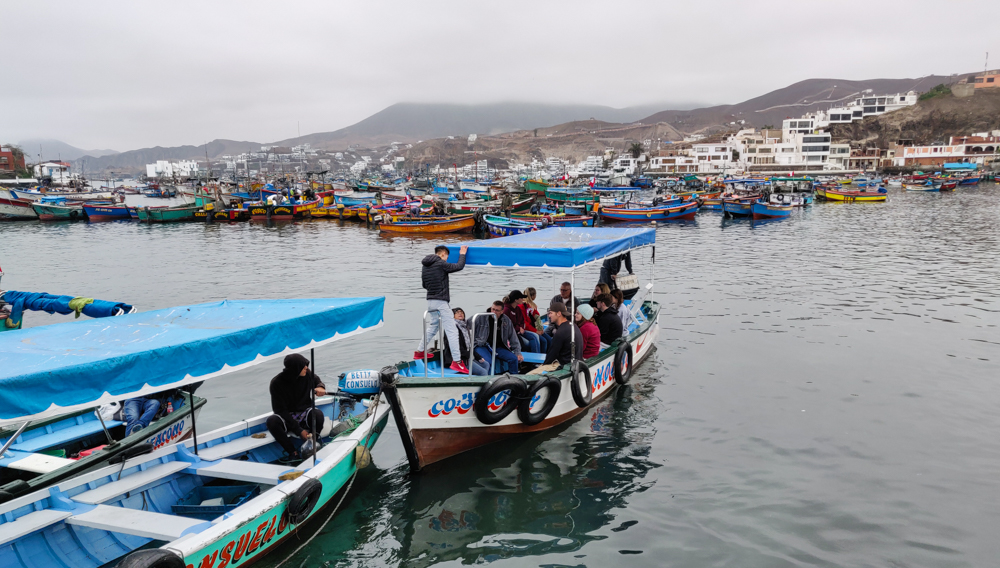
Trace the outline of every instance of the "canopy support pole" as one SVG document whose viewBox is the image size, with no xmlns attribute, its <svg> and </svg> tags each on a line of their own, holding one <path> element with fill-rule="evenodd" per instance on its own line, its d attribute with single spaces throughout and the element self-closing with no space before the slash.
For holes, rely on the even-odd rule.
<svg viewBox="0 0 1000 568">
<path fill-rule="evenodd" d="M 491 313 L 491 316 L 493 320 L 494 330 L 492 346 L 492 356 L 491 361 L 490 376 L 495 374 L 496 345 L 498 331 L 498 327 L 499 319 L 496 315 Z M 491 308 L 492 311 L 492 305 Z"/>
<path fill-rule="evenodd" d="M 114 440 L 107 428 L 102 416 L 101 415 L 99 409 L 94 413 L 98 416 L 104 432 L 108 441 L 108 446 L 116 444 Z M 0 452 L 0 455 L 2 455 L 2 452 Z"/>
<path fill-rule="evenodd" d="M 575 325 L 575 297 L 576 290 L 575 281 L 575 267 L 571 272 L 571 295 L 569 303 L 570 318 L 569 320 L 571 336 L 571 358 L 570 362 L 571 376 L 575 357 L 575 340 L 576 334 Z M 573 376 L 573 380 L 575 380 L 575 376 Z"/>
<path fill-rule="evenodd" d="M 193 448 L 196 456 L 198 455 L 198 449 L 197 434 L 195 414 L 195 406 L 193 397 L 193 393 L 187 391 L 188 398 L 188 402 L 192 425 Z"/>
<path fill-rule="evenodd" d="M 30 421 L 25 421 L 17 430 L 0 449 L 0 457 L 2 457 L 7 450 L 16 440 L 22 433 L 30 423 Z"/>
<path fill-rule="evenodd" d="M 313 467 L 316 467 L 316 457 L 319 441 L 317 437 L 316 426 L 316 421 L 313 415 L 315 414 L 316 408 L 316 387 L 311 388 L 312 408 L 309 423 L 310 423 L 313 448 L 312 454 L 313 460 Z M 310 372 L 316 377 L 315 368 L 314 349 L 310 349 Z"/>
</svg>

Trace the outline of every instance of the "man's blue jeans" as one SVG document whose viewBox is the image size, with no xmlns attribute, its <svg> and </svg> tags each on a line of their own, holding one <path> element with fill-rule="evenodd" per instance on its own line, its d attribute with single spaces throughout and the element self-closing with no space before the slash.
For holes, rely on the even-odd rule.
<svg viewBox="0 0 1000 568">
<path fill-rule="evenodd" d="M 501 374 L 505 372 L 518 373 L 518 363 L 517 356 L 512 352 L 504 348 L 498 347 L 497 352 L 494 374 Z M 484 359 L 486 368 L 489 369 L 493 355 L 490 347 L 482 346 L 475 349 L 476 355 Z"/>
<path fill-rule="evenodd" d="M 140 428 L 148 427 L 157 413 L 160 407 L 160 401 L 156 399 L 138 398 L 125 400 L 123 412 L 126 419 L 126 436 L 131 434 Z"/>
</svg>

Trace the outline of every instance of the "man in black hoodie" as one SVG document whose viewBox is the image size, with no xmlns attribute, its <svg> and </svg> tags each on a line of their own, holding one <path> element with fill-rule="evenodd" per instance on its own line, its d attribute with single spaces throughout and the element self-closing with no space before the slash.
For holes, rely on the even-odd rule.
<svg viewBox="0 0 1000 568">
<path fill-rule="evenodd" d="M 314 430 L 319 435 L 325 418 L 320 410 L 313 408 L 313 392 L 317 396 L 326 395 L 325 384 L 308 368 L 309 362 L 302 354 L 290 354 L 284 358 L 284 369 L 271 380 L 270 387 L 271 404 L 274 414 L 267 419 L 266 423 L 268 430 L 285 451 L 288 459 L 296 459 L 300 457 L 288 436 L 291 432 L 303 440 L 310 439 Z"/>
<path fill-rule="evenodd" d="M 425 346 L 429 344 L 438 332 L 439 325 L 443 325 L 453 361 L 449 368 L 460 373 L 468 374 L 468 370 L 462 360 L 459 350 L 459 337 L 450 303 L 449 274 L 464 269 L 468 246 L 461 246 L 459 260 L 456 264 L 447 262 L 449 251 L 448 247 L 440 245 L 435 248 L 435 253 L 422 259 L 422 286 L 427 291 L 428 311 L 431 317 L 427 329 L 426 337 L 422 338 L 414 355 L 415 360 L 424 358 Z"/>
</svg>

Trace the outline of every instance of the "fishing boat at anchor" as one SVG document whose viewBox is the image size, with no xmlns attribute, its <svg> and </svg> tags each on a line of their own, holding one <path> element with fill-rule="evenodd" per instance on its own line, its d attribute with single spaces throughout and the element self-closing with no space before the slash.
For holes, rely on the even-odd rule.
<svg viewBox="0 0 1000 568">
<path fill-rule="evenodd" d="M 725 215 L 732 217 L 748 217 L 752 216 L 752 206 L 760 197 L 754 197 L 752 198 L 731 198 L 723 200 L 722 209 Z"/>
<path fill-rule="evenodd" d="M 0 220 L 24 220 L 37 219 L 39 214 L 32 208 L 33 202 L 29 200 L 0 197 Z"/>
<path fill-rule="evenodd" d="M 322 447 L 305 460 L 279 463 L 283 451 L 267 430 L 266 421 L 270 413 L 249 418 L 179 443 L 127 457 L 124 461 L 0 503 L 0 566 L 15 568 L 46 566 L 156 568 L 253 563 L 287 541 L 339 495 L 342 502 L 358 469 L 370 463 L 370 450 L 388 421 L 389 409 L 380 395 L 363 400 L 337 394 L 315 398 L 315 408 L 324 413 L 324 427 L 311 438 L 323 440 Z M 93 328 L 86 342 L 92 351 L 73 348 L 66 354 L 66 343 L 45 342 L 0 357 L 18 357 L 18 363 L 43 362 L 46 382 L 55 380 L 70 407 L 90 407 L 112 397 L 136 396 L 167 388 L 178 388 L 331 342 L 381 325 L 384 298 L 323 298 L 302 300 L 227 301 L 130 315 L 131 329 L 112 336 Z M 0 424 L 43 418 L 51 401 L 35 383 L 14 381 L 6 365 L 0 365 L 0 383 L 6 396 L 0 401 Z M 93 345 L 112 350 L 111 356 L 94 353 Z M 80 374 L 79 364 L 100 372 L 94 375 Z"/>
<path fill-rule="evenodd" d="M 645 206 L 640 204 L 630 204 L 622 206 L 615 206 L 601 207 L 599 213 L 601 218 L 608 221 L 635 222 L 640 222 L 674 220 L 686 220 L 693 219 L 699 208 L 698 202 L 690 201 L 678 204 L 670 205 Z"/>
<path fill-rule="evenodd" d="M 269 204 L 253 204 L 248 206 L 250 218 L 255 221 L 266 220 L 270 221 L 303 219 L 311 216 L 311 211 L 316 207 L 321 206 L 322 200 L 317 199 L 308 202 L 271 205 Z"/>
<path fill-rule="evenodd" d="M 539 230 L 539 225 L 533 222 L 524 221 L 495 215 L 485 215 L 483 218 L 486 225 L 491 236 L 497 237 L 501 237 L 526 233 Z"/>
<path fill-rule="evenodd" d="M 414 471 L 469 450 L 557 426 L 585 412 L 620 385 L 628 383 L 635 368 L 651 355 L 659 327 L 660 304 L 654 301 L 649 283 L 643 294 L 626 303 L 636 320 L 625 334 L 588 360 L 574 360 L 544 374 L 509 373 L 480 376 L 458 373 L 443 365 L 440 356 L 395 364 L 378 372 L 384 393 L 391 404 L 410 467 Z M 466 257 L 466 268 L 501 269 L 544 269 L 570 273 L 569 280 L 574 282 L 574 271 L 581 266 L 630 251 L 655 245 L 656 229 L 622 228 L 555 228 L 470 243 Z M 487 314 L 476 314 L 469 320 L 473 330 L 480 326 L 494 326 L 497 321 Z M 545 354 L 521 352 L 527 363 L 543 364 Z M 458 260 L 460 246 L 449 246 L 451 262 Z M 487 366 L 494 369 L 494 361 L 487 361 Z"/>
<path fill-rule="evenodd" d="M 512 214 L 511 219 L 523 221 L 533 222 L 542 226 L 581 227 L 589 227 L 594 226 L 594 217 L 589 215 L 570 215 L 563 213 L 552 213 L 526 214 L 522 213 L 520 214 Z"/>
<path fill-rule="evenodd" d="M 132 216 L 131 207 L 124 205 L 93 205 L 84 203 L 83 208 L 90 222 L 96 222 L 126 220 L 131 220 Z"/>
<path fill-rule="evenodd" d="M 197 205 L 162 206 L 154 207 L 137 207 L 138 221 L 146 223 L 157 223 L 178 222 L 193 221 L 197 220 L 195 216 L 196 212 L 202 209 L 202 205 Z"/>
<path fill-rule="evenodd" d="M 790 216 L 794 206 L 790 204 L 778 204 L 758 201 L 751 204 L 751 215 L 754 220 L 782 218 L 786 218 Z"/>
<path fill-rule="evenodd" d="M 876 190 L 853 190 L 836 188 L 825 186 L 818 186 L 815 192 L 817 196 L 822 197 L 828 200 L 848 202 L 879 202 L 887 200 L 887 191 L 884 187 Z"/>
<path fill-rule="evenodd" d="M 412 217 L 405 215 L 394 215 L 386 214 L 376 216 L 374 220 L 378 224 L 380 232 L 407 234 L 463 233 L 472 232 L 476 224 L 475 215 L 425 216 Z"/>
</svg>

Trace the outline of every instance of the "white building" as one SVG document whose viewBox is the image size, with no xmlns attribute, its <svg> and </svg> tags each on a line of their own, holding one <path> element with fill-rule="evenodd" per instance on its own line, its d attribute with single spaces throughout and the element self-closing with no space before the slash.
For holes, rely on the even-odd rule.
<svg viewBox="0 0 1000 568">
<path fill-rule="evenodd" d="M 160 160 L 155 163 L 146 165 L 146 174 L 147 178 L 156 178 L 163 177 L 168 178 L 195 177 L 198 175 L 199 167 L 197 162 L 188 160 L 184 161 L 171 162 L 164 160 Z"/>
<path fill-rule="evenodd" d="M 914 91 L 910 91 L 904 94 L 884 95 L 873 96 L 867 95 L 858 98 L 845 105 L 814 113 L 802 118 L 815 120 L 815 128 L 824 128 L 832 124 L 843 124 L 862 119 L 866 117 L 879 115 L 915 105 L 918 99 L 918 94 Z"/>
<path fill-rule="evenodd" d="M 699 165 L 698 173 L 719 173 L 727 171 L 732 171 L 737 165 L 733 158 L 733 154 L 734 146 L 723 141 L 722 143 L 709 143 L 693 144 L 689 153 L 691 156 L 695 157 Z"/>
<path fill-rule="evenodd" d="M 34 178 L 51 178 L 52 185 L 67 185 L 75 178 L 70 172 L 70 165 L 65 162 L 45 162 L 33 166 Z"/>
</svg>

